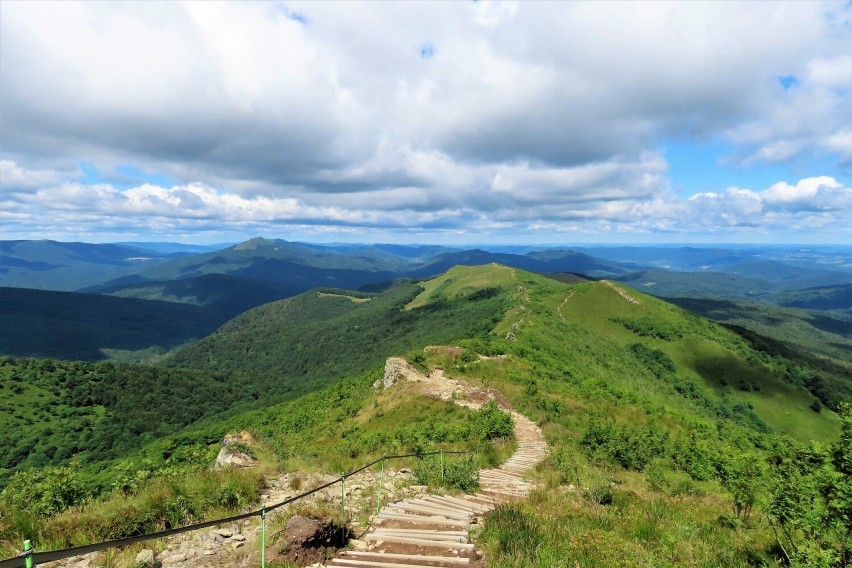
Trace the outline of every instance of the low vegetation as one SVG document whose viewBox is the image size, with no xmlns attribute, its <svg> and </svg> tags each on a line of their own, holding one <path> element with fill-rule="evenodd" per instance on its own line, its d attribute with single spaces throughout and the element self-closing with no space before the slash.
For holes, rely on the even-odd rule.
<svg viewBox="0 0 852 568">
<path fill-rule="evenodd" d="M 437 458 L 407 461 L 421 483 L 473 490 L 478 466 L 496 463 L 511 451 L 510 420 L 492 404 L 475 412 L 448 402 L 423 397 L 413 382 L 374 391 L 385 356 L 404 354 L 420 369 L 436 369 L 505 395 L 512 406 L 540 424 L 551 447 L 550 455 L 533 473 L 542 487 L 526 502 L 500 507 L 487 520 L 479 538 L 493 566 L 797 566 L 844 567 L 850 564 L 852 413 L 846 403 L 849 378 L 833 367 L 771 347 L 657 299 L 607 282 L 563 283 L 503 267 L 458 268 L 423 284 L 404 283 L 381 294 L 313 293 L 263 306 L 238 318 L 209 338 L 180 351 L 164 369 L 110 367 L 148 389 L 176 393 L 196 379 L 217 402 L 185 423 L 170 422 L 139 447 L 118 446 L 124 435 L 113 435 L 111 461 L 57 459 L 50 468 L 21 467 L 0 495 L 0 552 L 6 552 L 26 534 L 46 547 L 199 519 L 250 503 L 259 491 L 263 470 L 345 472 L 385 454 L 429 452 L 437 448 L 464 450 L 485 446 L 475 457 L 447 458 L 442 476 Z M 67 376 L 88 378 L 69 398 L 57 372 L 38 369 L 40 363 L 24 361 L 33 374 L 18 384 L 21 362 L 8 360 L 0 370 L 25 400 L 85 400 L 101 371 L 58 365 Z M 251 431 L 262 467 L 248 474 L 206 473 L 224 432 Z M 114 401 L 91 398 L 88 404 L 67 404 L 47 419 L 108 424 Z M 453 349 L 423 349 L 429 344 L 451 344 Z M 126 511 L 127 527 L 119 523 L 116 511 Z M 3 419 L 26 420 L 9 410 Z M 215 387 L 222 376 L 229 387 Z"/>
</svg>

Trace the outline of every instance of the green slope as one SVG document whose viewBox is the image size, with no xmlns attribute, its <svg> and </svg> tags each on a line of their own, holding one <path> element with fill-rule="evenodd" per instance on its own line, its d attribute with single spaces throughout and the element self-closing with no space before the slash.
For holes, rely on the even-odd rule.
<svg viewBox="0 0 852 568">
<path fill-rule="evenodd" d="M 418 284 L 406 283 L 373 297 L 367 302 L 354 302 L 344 294 L 311 292 L 289 299 L 260 306 L 236 318 L 208 337 L 176 352 L 166 361 L 167 365 L 211 370 L 242 375 L 248 374 L 268 387 L 270 393 L 303 392 L 382 365 L 388 356 L 435 343 L 445 343 L 467 338 L 486 336 L 497 322 L 501 320 L 506 307 L 504 295 L 497 292 L 454 297 L 413 309 L 403 309 L 422 290 Z"/>
<path fill-rule="evenodd" d="M 561 307 L 560 312 L 567 325 L 576 326 L 588 332 L 588 343 L 595 351 L 604 349 L 592 345 L 607 343 L 608 347 L 629 352 L 637 343 L 648 349 L 664 353 L 675 365 L 677 379 L 686 383 L 709 387 L 715 395 L 743 401 L 752 406 L 756 415 L 776 432 L 789 434 L 802 439 L 832 438 L 837 428 L 836 417 L 829 413 L 816 413 L 810 408 L 815 399 L 803 386 L 783 381 L 773 369 L 780 363 L 755 350 L 742 338 L 733 332 L 656 298 L 610 283 L 598 282 L 572 286 L 569 297 Z M 652 383 L 647 386 L 664 394 L 666 389 Z M 643 373 L 637 369 L 632 377 L 639 382 Z"/>
<path fill-rule="evenodd" d="M 803 349 L 808 353 L 819 356 L 841 366 L 852 367 L 852 313 L 841 311 L 820 311 L 779 307 L 762 303 L 717 299 L 705 299 L 676 297 L 667 300 L 693 312 L 722 323 L 742 327 L 782 343 L 792 350 Z"/>
<path fill-rule="evenodd" d="M 458 267 L 425 282 L 401 284 L 378 296 L 326 289 L 262 306 L 241 315 L 210 336 L 177 352 L 167 364 L 201 369 L 200 376 L 216 371 L 230 383 L 225 415 L 212 411 L 187 429 L 157 440 L 123 466 L 132 472 L 178 467 L 167 462 L 177 446 L 195 456 L 207 456 L 209 443 L 225 431 L 246 428 L 265 441 L 287 466 L 334 471 L 386 450 L 465 440 L 461 433 L 469 418 L 441 403 L 419 402 L 411 391 L 376 394 L 369 387 L 387 356 L 408 353 L 412 361 L 502 392 L 517 409 L 540 423 L 552 447 L 551 458 L 535 472 L 543 487 L 529 504 L 511 510 L 533 536 L 534 548 L 506 559 L 499 543 L 517 533 L 518 526 L 489 521 L 483 537 L 496 566 L 547 566 L 569 558 L 584 566 L 661 565 L 745 566 L 773 562 L 772 534 L 765 524 L 750 524 L 731 513 L 732 477 L 745 462 L 768 464 L 772 452 L 798 447 L 781 433 L 803 440 L 837 441 L 841 426 L 838 416 L 828 409 L 814 410 L 815 397 L 807 390 L 808 361 L 761 350 L 733 331 L 666 302 L 608 281 L 567 284 L 500 265 Z M 168 390 L 153 368 L 145 411 L 156 411 L 157 405 L 184 395 Z M 103 463 L 102 485 L 109 486 L 117 466 Z M 109 413 L 109 405 L 94 400 L 89 418 Z M 47 393 L 23 386 L 20 395 L 32 401 Z M 759 491 L 769 491 L 775 481 L 766 477 L 766 484 L 754 482 Z M 456 349 L 422 349 L 433 344 L 452 344 Z M 25 383 L 45 390 L 37 376 Z M 0 537 L 5 529 L 0 515 Z"/>
</svg>

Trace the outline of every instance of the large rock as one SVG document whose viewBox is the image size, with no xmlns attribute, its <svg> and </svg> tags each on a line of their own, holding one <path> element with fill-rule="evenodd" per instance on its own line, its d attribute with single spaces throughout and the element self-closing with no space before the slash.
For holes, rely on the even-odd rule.
<svg viewBox="0 0 852 568">
<path fill-rule="evenodd" d="M 380 380 L 375 381 L 373 385 L 375 389 L 391 387 L 395 382 L 402 378 L 406 378 L 411 374 L 416 372 L 407 362 L 405 359 L 397 357 L 389 357 L 386 362 L 384 377 Z"/>
<path fill-rule="evenodd" d="M 158 566 L 155 556 L 153 551 L 149 549 L 143 549 L 137 554 L 135 562 L 137 566 L 144 568 L 154 568 Z"/>
<path fill-rule="evenodd" d="M 232 467 L 243 468 L 257 466 L 257 460 L 246 453 L 251 437 L 246 431 L 238 435 L 226 435 L 221 444 L 222 445 L 213 468 Z"/>
<path fill-rule="evenodd" d="M 348 527 L 341 527 L 329 522 L 320 521 L 297 515 L 289 520 L 284 530 L 278 537 L 274 545 L 268 548 L 267 557 L 276 561 L 291 562 L 303 567 L 321 561 L 330 556 L 350 538 L 351 534 Z"/>
</svg>

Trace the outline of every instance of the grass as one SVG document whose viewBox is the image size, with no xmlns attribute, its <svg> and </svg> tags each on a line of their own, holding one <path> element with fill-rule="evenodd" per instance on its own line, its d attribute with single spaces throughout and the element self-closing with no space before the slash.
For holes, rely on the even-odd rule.
<svg viewBox="0 0 852 568">
<path fill-rule="evenodd" d="M 373 298 L 367 297 L 357 297 L 349 295 L 344 294 L 340 294 L 321 292 L 316 293 L 320 298 L 331 297 L 339 297 L 346 298 L 355 303 L 363 303 L 368 302 Z"/>
<path fill-rule="evenodd" d="M 45 519 L 38 519 L 22 511 L 5 511 L 0 518 L 0 555 L 7 557 L 15 554 L 16 544 L 30 538 L 38 550 L 52 550 L 111 540 L 181 526 L 195 522 L 229 516 L 256 502 L 260 494 L 261 480 L 265 470 L 261 469 L 231 470 L 197 472 L 187 477 L 154 480 L 138 493 L 129 495 L 117 494 L 109 498 L 85 503 Z"/>
<path fill-rule="evenodd" d="M 650 296 L 627 290 L 639 303 L 632 303 L 606 282 L 566 284 L 497 266 L 474 268 L 459 267 L 418 287 L 411 284 L 359 305 L 344 297 L 318 295 L 266 306 L 225 328 L 227 333 L 258 335 L 307 323 L 306 330 L 352 341 L 340 354 L 367 349 L 351 327 L 393 316 L 398 334 L 445 321 L 432 317 L 438 313 L 475 325 L 476 334 L 468 334 L 458 325 L 452 349 L 423 349 L 435 335 L 411 334 L 405 348 L 388 354 L 415 353 L 425 368 L 443 368 L 447 374 L 503 393 L 517 410 L 540 424 L 551 446 L 551 456 L 533 472 L 543 486 L 528 502 L 500 509 L 488 520 L 480 538 L 493 566 L 750 566 L 773 563 L 772 534 L 760 521 L 745 525 L 729 522 L 733 504 L 719 473 L 732 453 L 757 450 L 772 441 L 762 424 L 804 439 L 833 440 L 838 432 L 836 417 L 828 409 L 818 414 L 807 408 L 813 397 L 794 382 L 796 367 L 790 361 L 755 350 L 736 333 Z M 208 418 L 194 429 L 251 430 L 285 470 L 334 472 L 351 470 L 383 454 L 477 445 L 476 413 L 448 402 L 423 398 L 415 384 L 404 383 L 376 392 L 371 384 L 382 375 L 375 364 L 367 374 L 347 379 L 291 401 L 232 416 Z M 333 355 L 307 333 L 285 350 L 289 363 L 305 348 L 317 357 Z M 74 527 L 98 524 L 83 511 L 58 534 L 73 541 Z M 481 458 L 493 466 L 511 452 L 512 444 L 499 444 Z M 114 501 L 100 510 L 91 502 L 86 510 L 106 518 L 124 505 Z M 152 502 L 173 503 L 174 492 L 156 500 L 158 482 L 151 482 Z M 230 357 L 208 342 L 205 357 Z M 270 343 L 269 356 L 281 361 L 281 344 Z M 340 378 L 324 369 L 309 367 L 330 382 Z M 590 430 L 600 435 L 600 447 L 588 445 Z M 627 449 L 639 456 L 631 461 L 618 453 Z M 205 499 L 187 488 L 193 502 Z"/>
<path fill-rule="evenodd" d="M 484 528 L 478 538 L 491 567 L 498 568 L 568 566 L 592 567 L 665 566 L 742 567 L 774 562 L 765 551 L 771 548 L 773 537 L 767 526 L 758 523 L 745 528 L 730 528 L 719 522 L 719 518 L 728 512 L 728 504 L 719 494 L 719 488 L 711 483 L 685 485 L 676 472 L 666 471 L 672 482 L 665 490 L 653 488 L 645 475 L 632 472 L 603 469 L 575 455 L 576 464 L 571 483 L 549 484 L 522 503 L 501 506 L 486 517 Z M 547 463 L 536 472 L 541 479 L 559 479 L 561 474 L 553 463 Z"/>
<path fill-rule="evenodd" d="M 465 266 L 457 266 L 439 276 L 421 283 L 423 291 L 405 306 L 406 311 L 425 306 L 439 299 L 448 300 L 461 298 L 484 289 L 497 288 L 507 288 L 515 282 L 513 269 L 500 265 L 493 264 L 482 266 L 471 267 Z"/>
</svg>

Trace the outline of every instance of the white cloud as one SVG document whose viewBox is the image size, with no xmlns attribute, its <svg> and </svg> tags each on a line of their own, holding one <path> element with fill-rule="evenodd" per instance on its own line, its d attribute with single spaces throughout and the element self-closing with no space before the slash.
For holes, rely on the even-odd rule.
<svg viewBox="0 0 852 568">
<path fill-rule="evenodd" d="M 780 198 L 806 189 L 736 190 L 706 192 L 689 201 L 670 195 L 667 165 L 658 150 L 664 141 L 721 139 L 733 143 L 735 159 L 747 165 L 797 163 L 816 155 L 827 161 L 852 161 L 849 10 L 842 2 L 548 3 L 510 2 L 444 3 L 162 3 L 20 2 L 4 1 L 0 30 L 0 187 L 33 216 L 63 208 L 70 226 L 123 222 L 162 224 L 261 223 L 452 228 L 497 231 L 518 225 L 580 230 L 597 218 L 596 230 L 674 231 L 712 219 L 728 227 L 770 223 L 794 211 L 831 212 L 846 208 L 847 190 L 826 185 L 797 199 Z M 177 180 L 176 186 L 82 184 L 80 173 L 66 164 L 93 163 L 104 173 L 122 164 Z M 797 82 L 785 91 L 776 78 L 793 75 Z M 432 58 L 420 57 L 423 45 L 435 46 Z M 824 174 L 842 180 L 832 165 Z"/>
<path fill-rule="evenodd" d="M 12 160 L 4 160 L 0 159 L 0 192 L 29 190 L 48 184 L 56 183 L 64 177 L 68 176 L 69 172 L 43 169 L 31 169 L 23 167 Z"/>
<path fill-rule="evenodd" d="M 691 212 L 685 219 L 708 230 L 714 226 L 751 227 L 766 231 L 789 231 L 815 229 L 825 230 L 836 229 L 835 238 L 850 232 L 848 220 L 852 215 L 852 188 L 845 187 L 833 178 L 825 176 L 800 180 L 795 185 L 784 182 L 779 182 L 762 191 L 738 188 L 729 188 L 723 192 L 696 194 L 687 201 Z"/>
</svg>

